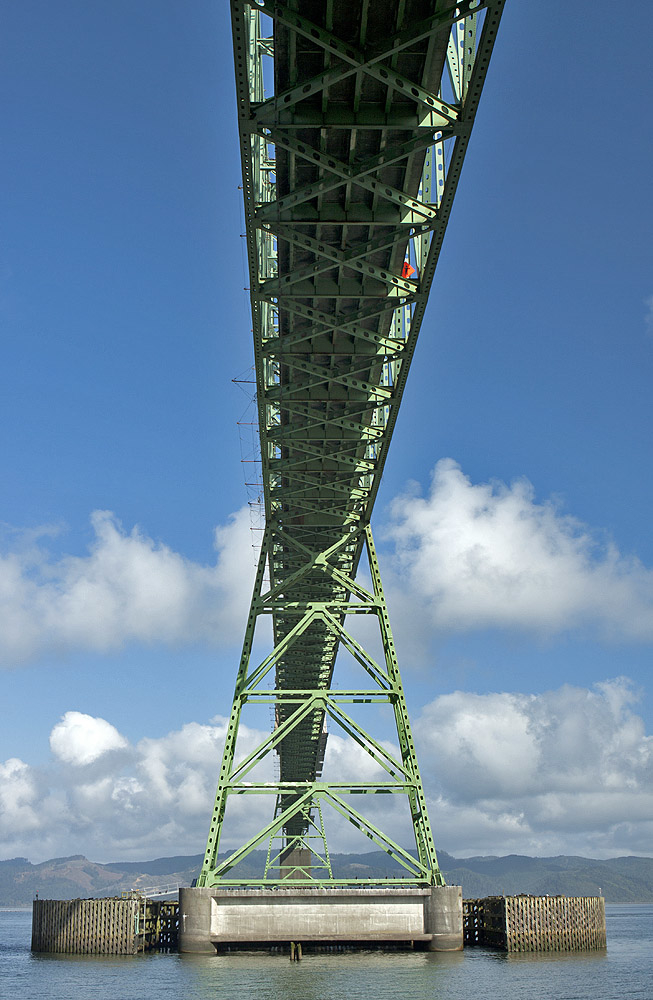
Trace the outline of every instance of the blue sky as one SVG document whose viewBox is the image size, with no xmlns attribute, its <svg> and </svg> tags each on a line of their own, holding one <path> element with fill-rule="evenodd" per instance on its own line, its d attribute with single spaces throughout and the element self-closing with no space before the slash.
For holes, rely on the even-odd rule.
<svg viewBox="0 0 653 1000">
<path fill-rule="evenodd" d="M 224 716 L 228 712 L 253 559 L 245 481 L 252 477 L 236 422 L 250 420 L 248 374 L 252 361 L 228 6 L 215 1 L 23 0 L 2 5 L 1 51 L 0 438 L 2 689 L 0 856 L 85 853 L 99 860 L 203 850 Z M 591 5 L 508 1 L 377 505 L 375 524 L 438 843 L 452 853 L 651 853 L 653 818 L 651 649 L 653 641 L 653 543 L 650 532 L 653 320 L 653 277 L 649 52 L 653 7 L 639 3 L 631 26 L 620 27 L 607 0 Z M 155 842 L 151 826 L 163 807 L 178 818 Z M 459 789 L 484 766 L 483 788 Z M 560 775 L 573 772 L 573 787 L 560 788 Z"/>
</svg>

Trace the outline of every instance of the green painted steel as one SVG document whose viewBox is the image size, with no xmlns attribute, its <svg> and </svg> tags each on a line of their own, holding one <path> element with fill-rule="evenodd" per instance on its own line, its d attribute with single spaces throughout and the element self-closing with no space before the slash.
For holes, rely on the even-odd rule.
<svg viewBox="0 0 653 1000">
<path fill-rule="evenodd" d="M 269 885 L 272 878 L 292 884 L 342 885 L 333 877 L 324 818 L 328 811 L 344 817 L 405 869 L 405 878 L 374 880 L 374 884 L 431 885 L 441 882 L 370 525 L 370 519 L 505 0 L 307 0 L 279 3 L 268 0 L 231 0 L 254 343 L 265 527 L 200 885 Z M 328 724 L 343 732 L 387 774 L 383 781 L 339 782 L 322 779 Z M 228 804 L 243 795 L 275 797 L 269 821 L 223 862 L 216 860 Z M 415 837 L 415 854 L 405 851 L 351 803 L 352 795 L 400 794 L 407 805 Z M 386 703 L 394 714 L 399 752 L 393 755 L 342 707 Z M 273 732 L 245 757 L 237 757 L 236 743 L 243 709 L 266 703 L 275 711 Z M 337 690 L 332 679 L 338 651 L 346 652 L 367 676 L 366 689 Z M 347 627 L 348 617 L 363 614 L 376 621 L 382 654 L 378 663 Z M 252 664 L 255 629 L 262 616 L 271 617 L 273 637 L 267 657 Z M 253 850 L 266 848 L 266 870 L 256 879 L 238 874 L 238 867 Z M 275 753 L 280 771 L 273 781 L 253 780 L 255 768 Z M 372 586 L 362 586 L 357 575 L 363 553 Z"/>
</svg>

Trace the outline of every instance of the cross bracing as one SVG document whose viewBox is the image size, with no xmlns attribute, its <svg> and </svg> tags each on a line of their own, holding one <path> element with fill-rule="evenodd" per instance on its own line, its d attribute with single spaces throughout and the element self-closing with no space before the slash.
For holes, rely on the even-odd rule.
<svg viewBox="0 0 653 1000">
<path fill-rule="evenodd" d="M 200 884 L 242 884 L 233 871 L 249 852 L 268 843 L 268 866 L 289 883 L 306 879 L 333 884 L 321 807 L 330 806 L 401 863 L 416 885 L 441 881 L 369 524 L 505 0 L 288 0 L 231 0 L 266 527 Z M 350 692 L 354 705 L 387 701 L 394 713 L 400 755 L 393 757 L 344 710 L 342 694 L 331 687 L 336 656 L 344 648 L 368 675 L 368 689 Z M 232 795 L 270 795 L 277 801 L 271 821 L 221 865 L 216 858 L 227 803 Z M 345 732 L 387 775 L 387 781 L 345 786 L 322 778 L 328 723 Z M 399 848 L 346 798 L 352 794 L 401 794 L 408 800 L 418 859 Z M 236 760 L 236 741 L 242 708 L 267 700 L 274 708 L 274 728 L 268 739 L 243 761 Z M 384 652 L 378 664 L 347 630 L 347 617 L 364 613 L 377 619 Z M 273 649 L 257 667 L 250 662 L 256 622 L 265 614 L 272 619 Z M 245 782 L 245 776 L 272 751 L 278 755 L 279 775 L 275 783 Z M 364 551 L 372 581 L 371 591 L 358 584 L 355 574 Z M 323 838 L 321 854 L 312 842 Z"/>
</svg>

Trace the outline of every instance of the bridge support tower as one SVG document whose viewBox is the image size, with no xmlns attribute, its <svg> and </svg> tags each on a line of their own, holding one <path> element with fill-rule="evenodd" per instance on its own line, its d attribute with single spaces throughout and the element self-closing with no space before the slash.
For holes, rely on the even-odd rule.
<svg viewBox="0 0 653 1000">
<path fill-rule="evenodd" d="M 463 946 L 460 889 L 445 886 L 439 871 L 370 521 L 505 0 L 332 0 L 231 0 L 261 461 L 260 489 L 265 525 L 205 856 L 197 887 L 182 893 L 180 940 L 181 950 L 206 950 L 221 944 L 259 940 L 410 941 L 445 949 Z M 332 832 L 357 832 L 366 849 L 378 848 L 386 859 L 383 875 L 340 869 L 329 845 Z M 267 705 L 272 715 L 272 731 L 261 739 L 260 712 Z"/>
</svg>

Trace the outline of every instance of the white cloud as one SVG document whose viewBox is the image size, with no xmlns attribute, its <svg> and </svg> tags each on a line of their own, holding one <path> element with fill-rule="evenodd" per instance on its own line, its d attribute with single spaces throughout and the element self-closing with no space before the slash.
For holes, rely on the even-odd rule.
<svg viewBox="0 0 653 1000">
<path fill-rule="evenodd" d="M 117 729 L 105 720 L 74 711 L 68 711 L 50 733 L 50 746 L 54 754 L 63 762 L 79 766 L 90 764 L 109 751 L 127 748 L 127 740 L 119 733 Z"/>
<path fill-rule="evenodd" d="M 217 565 L 204 567 L 153 541 L 136 528 L 127 534 L 110 512 L 96 511 L 91 518 L 96 537 L 86 556 L 65 556 L 56 560 L 30 539 L 30 545 L 0 556 L 0 661 L 10 666 L 42 655 L 77 650 L 108 651 L 118 649 L 131 641 L 150 643 L 179 643 L 201 640 L 226 643 L 238 640 L 245 620 L 253 576 L 253 560 L 242 556 L 252 550 L 247 507 L 231 517 L 229 524 L 216 530 Z"/>
<path fill-rule="evenodd" d="M 414 725 L 425 782 L 433 797 L 432 816 L 437 841 L 452 853 L 482 854 L 519 852 L 528 854 L 597 853 L 603 856 L 623 850 L 624 824 L 628 824 L 630 851 L 650 853 L 650 828 L 653 823 L 653 738 L 645 733 L 643 721 L 632 709 L 636 699 L 629 681 L 621 678 L 597 685 L 591 690 L 567 686 L 538 695 L 508 693 L 479 695 L 461 692 L 441 696 L 425 708 Z"/>
<path fill-rule="evenodd" d="M 39 770 L 16 758 L 0 764 L 0 858 L 18 854 L 37 860 L 79 852 L 98 860 L 126 859 L 180 853 L 198 853 L 204 849 L 228 720 L 218 717 L 205 724 L 192 722 L 160 738 L 144 738 L 132 746 L 108 720 L 68 711 L 49 736 L 54 758 L 52 766 Z M 225 846 L 237 846 L 241 836 L 253 834 L 262 816 L 249 797 L 241 797 L 232 811 Z M 241 723 L 237 750 L 240 757 L 251 751 L 267 735 Z"/>
<path fill-rule="evenodd" d="M 388 773 L 371 755 L 367 750 L 357 744 L 350 738 L 341 736 L 336 732 L 331 731 L 328 736 L 325 757 L 323 773 L 327 781 L 332 774 L 333 780 L 359 782 L 364 781 L 386 781 L 390 780 Z M 378 740 L 381 745 L 395 760 L 400 761 L 400 752 L 397 746 L 386 740 Z M 336 728 L 336 724 L 332 722 L 331 729 Z"/>
<path fill-rule="evenodd" d="M 622 557 L 613 546 L 600 544 L 587 527 L 560 512 L 552 502 L 536 503 L 530 483 L 472 484 L 452 460 L 437 463 L 429 496 L 407 495 L 395 499 L 387 532 L 396 549 L 387 563 L 385 578 L 404 654 L 422 650 L 432 629 L 516 628 L 550 633 L 572 628 L 598 628 L 604 636 L 640 640 L 653 639 L 653 572 L 634 558 Z M 199 641 L 225 645 L 240 641 L 255 572 L 248 509 L 244 508 L 215 532 L 216 565 L 200 565 L 150 538 L 136 527 L 127 533 L 111 513 L 98 511 L 91 515 L 95 536 L 86 555 L 53 557 L 38 533 L 26 533 L 0 556 L 0 664 L 11 666 L 43 656 L 88 650 L 101 653 L 120 649 L 130 642 L 180 644 Z"/>
<path fill-rule="evenodd" d="M 549 633 L 576 627 L 598 626 L 604 636 L 649 641 L 653 638 L 653 573 L 636 559 L 621 556 L 612 545 L 600 545 L 587 527 L 560 512 L 553 503 L 536 503 L 531 485 L 525 479 L 512 484 L 472 484 L 456 463 L 447 458 L 436 465 L 430 492 L 426 498 L 413 494 L 397 498 L 391 508 L 392 521 L 387 533 L 395 542 L 395 559 L 387 576 L 400 614 L 416 624 L 423 618 L 437 628 L 470 629 L 488 627 L 528 629 Z"/>
<path fill-rule="evenodd" d="M 621 678 L 586 689 L 567 686 L 542 694 L 457 692 L 439 697 L 425 707 L 413 727 L 436 843 L 453 855 L 522 853 L 543 855 L 574 854 L 604 857 L 630 853 L 649 854 L 653 829 L 653 741 L 634 709 L 636 699 L 629 681 Z M 108 721 L 69 712 L 53 731 L 54 764 L 38 770 L 15 758 L 0 765 L 0 857 L 24 855 L 35 861 L 76 852 L 103 861 L 202 852 L 206 839 L 227 722 L 219 717 L 203 724 L 192 722 L 162 737 L 143 739 L 131 746 Z M 331 780 L 385 780 L 385 774 L 366 754 L 336 732 L 329 736 L 325 774 Z M 274 796 L 232 796 L 222 847 L 234 849 L 259 830 L 271 817 Z M 410 830 L 403 796 L 357 796 L 353 804 L 398 842 L 410 847 Z M 329 808 L 323 809 L 332 851 L 372 849 L 369 842 Z M 80 768 L 78 736 L 72 723 L 82 719 L 91 749 L 100 753 Z M 241 723 L 239 756 L 249 753 L 266 734 Z M 272 762 L 268 758 L 264 780 L 272 779 Z"/>
<path fill-rule="evenodd" d="M 39 829 L 39 814 L 35 808 L 38 795 L 34 776 L 27 764 L 17 758 L 12 758 L 0 764 L 0 823 L 7 824 L 14 835 Z"/>
</svg>

